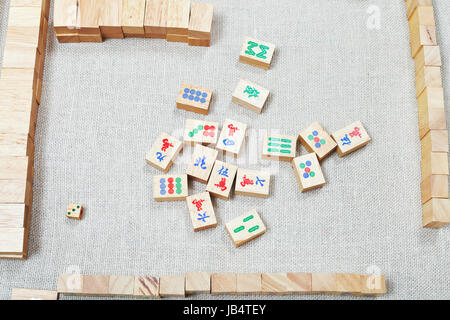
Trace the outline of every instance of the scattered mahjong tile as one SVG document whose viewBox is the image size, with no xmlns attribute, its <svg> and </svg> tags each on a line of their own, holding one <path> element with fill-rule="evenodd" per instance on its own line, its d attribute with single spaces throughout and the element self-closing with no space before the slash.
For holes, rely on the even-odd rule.
<svg viewBox="0 0 450 320">
<path fill-rule="evenodd" d="M 154 180 L 153 191 L 155 201 L 172 201 L 185 200 L 188 193 L 187 174 L 180 174 L 178 175 L 160 175 L 154 176 Z"/>
<path fill-rule="evenodd" d="M 226 119 L 224 122 L 222 130 L 217 143 L 216 148 L 225 152 L 228 152 L 232 154 L 236 157 L 238 155 L 244 140 L 246 133 L 247 125 L 243 123 L 234 120 Z"/>
<path fill-rule="evenodd" d="M 330 154 L 337 146 L 335 141 L 331 137 L 323 128 L 318 122 L 314 122 L 306 129 L 301 133 L 299 137 L 301 142 L 304 146 L 309 152 L 315 152 L 319 160 L 323 159 Z"/>
<path fill-rule="evenodd" d="M 203 183 L 207 183 L 213 167 L 218 155 L 218 151 L 202 145 L 197 144 L 194 149 L 191 159 L 191 161 L 186 171 L 187 175 L 191 178 L 195 180 Z"/>
<path fill-rule="evenodd" d="M 258 214 L 255 209 L 247 213 L 232 220 L 226 224 L 226 229 L 236 247 L 238 247 L 255 238 L 262 235 L 266 232 L 266 228 L 263 222 Z"/>
<path fill-rule="evenodd" d="M 206 190 L 212 195 L 219 198 L 227 200 L 229 197 L 232 185 L 238 168 L 236 166 L 217 160 L 216 160 L 209 179 Z"/>
<path fill-rule="evenodd" d="M 261 113 L 264 106 L 268 98 L 270 91 L 261 86 L 244 79 L 241 79 L 238 84 L 234 92 L 232 97 L 232 101 L 248 109 L 257 113 Z"/>
<path fill-rule="evenodd" d="M 333 139 L 337 142 L 337 151 L 340 158 L 358 149 L 363 147 L 369 143 L 371 139 L 361 122 L 357 121 L 339 130 L 332 134 Z"/>
<path fill-rule="evenodd" d="M 218 135 L 218 123 L 216 122 L 207 121 L 191 119 L 187 119 L 185 123 L 184 140 L 185 144 L 193 145 L 197 143 L 204 144 L 208 144 L 215 145 L 217 141 Z"/>
<path fill-rule="evenodd" d="M 163 172 L 167 172 L 170 168 L 173 162 L 181 150 L 182 148 L 182 142 L 166 133 L 162 132 L 156 140 L 153 145 L 146 157 L 146 162 L 157 169 Z"/>
<path fill-rule="evenodd" d="M 275 49 L 275 45 L 271 43 L 263 41 L 248 37 L 247 36 L 244 40 L 243 46 L 240 55 L 239 61 L 244 63 L 265 69 L 269 69 Z"/>
<path fill-rule="evenodd" d="M 188 208 L 192 224 L 195 232 L 209 228 L 213 228 L 217 226 L 217 222 L 211 199 L 211 198 L 208 192 L 204 192 L 199 194 L 193 195 L 186 198 Z"/>
<path fill-rule="evenodd" d="M 77 204 L 69 203 L 66 213 L 66 216 L 69 218 L 74 219 L 81 220 L 83 211 L 83 207 L 81 205 Z"/>
<path fill-rule="evenodd" d="M 269 193 L 270 179 L 270 174 L 265 172 L 239 168 L 237 172 L 235 190 L 235 194 L 242 195 L 258 197 L 267 198 Z"/>
<path fill-rule="evenodd" d="M 306 155 L 300 156 L 292 160 L 292 165 L 298 182 L 300 186 L 301 192 L 303 192 L 317 188 L 321 187 L 325 184 L 325 180 L 320 166 L 319 162 L 315 153 L 311 153 Z"/>
<path fill-rule="evenodd" d="M 297 137 L 293 136 L 277 134 L 266 134 L 264 138 L 263 144 L 262 157 L 264 159 L 271 159 L 285 161 L 290 161 L 295 158 Z"/>
<path fill-rule="evenodd" d="M 177 108 L 201 114 L 206 115 L 208 114 L 211 100 L 212 96 L 212 91 L 208 89 L 188 84 L 182 83 L 180 89 L 178 97 L 176 101 L 177 105 Z"/>
</svg>

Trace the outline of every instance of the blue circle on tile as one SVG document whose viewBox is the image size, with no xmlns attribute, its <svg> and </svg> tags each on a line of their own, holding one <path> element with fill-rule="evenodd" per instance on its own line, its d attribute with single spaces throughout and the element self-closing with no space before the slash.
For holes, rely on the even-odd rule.
<svg viewBox="0 0 450 320">
<path fill-rule="evenodd" d="M 192 89 L 191 88 L 190 92 L 192 95 L 195 94 L 196 90 Z"/>
<path fill-rule="evenodd" d="M 193 94 L 192 96 L 191 94 L 189 97 L 189 100 L 193 100 L 194 98 Z"/>
<path fill-rule="evenodd" d="M 320 143 L 316 143 L 315 146 L 316 148 L 320 148 L 321 146 L 321 144 Z"/>
<path fill-rule="evenodd" d="M 202 98 L 200 100 L 201 103 L 205 103 L 206 101 L 206 99 Z"/>
<path fill-rule="evenodd" d="M 165 183 L 165 178 L 161 178 L 160 181 L 161 184 Z"/>
<path fill-rule="evenodd" d="M 311 133 L 315 136 L 319 135 L 317 134 L 319 133 L 315 130 Z"/>
<path fill-rule="evenodd" d="M 305 172 L 304 174 L 303 172 L 303 176 L 305 179 L 309 177 L 309 174 Z"/>
<path fill-rule="evenodd" d="M 196 94 L 198 96 L 199 96 L 203 93 L 201 91 L 197 91 Z"/>
<path fill-rule="evenodd" d="M 188 97 L 188 94 L 186 93 L 185 93 L 181 96 L 185 99 L 189 98 Z"/>
<path fill-rule="evenodd" d="M 205 99 L 208 95 L 206 92 L 203 92 L 202 95 Z"/>
<path fill-rule="evenodd" d="M 306 163 L 307 166 L 311 166 L 312 162 L 311 164 L 311 161 L 307 160 Z"/>
<path fill-rule="evenodd" d="M 198 102 L 200 99 L 197 95 L 194 99 L 195 102 Z"/>
<path fill-rule="evenodd" d="M 184 91 L 185 93 L 189 93 L 190 89 L 189 91 L 189 88 L 185 88 Z"/>
</svg>

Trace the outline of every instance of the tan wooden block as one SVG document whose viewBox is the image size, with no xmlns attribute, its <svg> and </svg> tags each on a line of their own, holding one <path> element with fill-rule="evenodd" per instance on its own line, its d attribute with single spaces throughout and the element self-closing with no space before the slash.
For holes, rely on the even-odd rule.
<svg viewBox="0 0 450 320">
<path fill-rule="evenodd" d="M 4 51 L 3 63 L 2 67 L 5 68 L 35 69 L 37 73 L 38 71 L 36 61 L 40 59 L 39 56 L 39 52 L 37 48 L 31 47 L 24 44 L 14 44 L 6 43 Z M 37 74 L 41 75 L 40 73 Z"/>
<path fill-rule="evenodd" d="M 237 290 L 237 275 L 232 273 L 227 273 L 229 274 L 212 274 L 211 277 L 211 295 L 236 294 Z"/>
<path fill-rule="evenodd" d="M 174 175 L 160 175 L 154 176 L 153 192 L 155 201 L 181 201 L 186 199 L 188 193 L 187 174 L 176 174 Z"/>
<path fill-rule="evenodd" d="M 134 286 L 135 280 L 134 276 L 118 276 L 113 275 L 109 276 L 109 286 L 108 293 L 109 295 L 120 296 L 132 296 L 134 293 Z"/>
<path fill-rule="evenodd" d="M 82 295 L 91 296 L 107 296 L 109 292 L 109 276 L 107 275 L 83 275 L 83 288 L 81 292 Z"/>
<path fill-rule="evenodd" d="M 275 45 L 271 43 L 263 41 L 248 37 L 247 36 L 244 40 L 243 46 L 240 53 L 239 61 L 254 66 L 265 69 L 269 69 L 275 49 Z"/>
<path fill-rule="evenodd" d="M 236 166 L 217 160 L 216 160 L 209 179 L 206 190 L 212 195 L 219 198 L 226 200 L 229 198 L 230 192 L 238 169 Z"/>
<path fill-rule="evenodd" d="M 211 291 L 211 274 L 207 272 L 187 272 L 185 278 L 185 286 L 186 294 L 201 293 L 208 293 L 208 295 Z"/>
<path fill-rule="evenodd" d="M 146 162 L 150 165 L 163 172 L 167 172 L 182 149 L 182 142 L 175 138 L 164 132 L 159 135 L 146 157 Z"/>
<path fill-rule="evenodd" d="M 197 144 L 194 149 L 189 165 L 186 171 L 187 175 L 191 178 L 202 183 L 207 183 L 216 160 L 218 155 L 218 151 L 201 145 Z"/>
<path fill-rule="evenodd" d="M 441 88 L 442 86 L 441 67 L 425 66 L 417 75 L 415 80 L 416 84 L 416 95 L 418 98 L 425 89 L 427 87 Z"/>
<path fill-rule="evenodd" d="M 18 156 L 16 157 L 24 156 L 28 156 L 33 159 L 34 153 L 34 145 L 29 135 L 25 134 L 0 133 L 0 156 L 4 157 L 5 156 Z"/>
<path fill-rule="evenodd" d="M 185 297 L 185 277 L 183 276 L 161 276 L 160 279 L 160 290 L 159 292 L 161 297 Z"/>
<path fill-rule="evenodd" d="M 407 11 L 407 15 L 408 19 L 411 17 L 415 10 L 418 6 L 432 6 L 432 0 L 406 0 Z"/>
<path fill-rule="evenodd" d="M 25 260 L 27 259 L 27 255 L 21 254 L 0 254 L 0 261 L 1 259 L 16 260 Z"/>
<path fill-rule="evenodd" d="M 41 24 L 41 18 L 44 18 L 41 8 L 37 7 L 27 6 L 20 7 L 10 7 L 8 21 L 8 26 L 21 27 L 39 27 Z"/>
<path fill-rule="evenodd" d="M 68 207 L 66 211 L 66 217 L 73 219 L 80 220 L 82 219 L 83 210 L 83 206 L 82 206 L 79 204 L 77 204 L 69 203 Z"/>
<path fill-rule="evenodd" d="M 197 143 L 208 145 L 215 145 L 217 142 L 219 128 L 219 124 L 217 122 L 207 121 L 192 119 L 186 119 L 185 123 L 184 138 L 184 144 L 193 145 Z"/>
<path fill-rule="evenodd" d="M 36 118 L 38 110 L 38 103 L 36 99 L 35 92 L 32 86 L 32 82 L 27 86 L 25 81 L 17 86 L 16 86 L 10 81 L 6 81 L 2 79 L 0 82 L 0 112 L 25 112 L 30 115 L 30 117 Z M 15 70 L 21 70 L 20 68 Z"/>
<path fill-rule="evenodd" d="M 96 36 L 101 38 L 101 34 L 99 24 L 99 19 L 101 2 L 96 0 L 78 0 L 78 7 L 77 26 L 79 27 L 78 32 L 80 35 L 84 35 L 92 37 Z M 84 38 L 86 42 L 89 37 L 80 38 L 80 42 Z"/>
<path fill-rule="evenodd" d="M 63 43 L 78 43 L 80 42 L 80 38 L 78 33 L 73 33 L 71 34 L 57 35 L 57 38 L 58 42 Z"/>
<path fill-rule="evenodd" d="M 239 295 L 252 295 L 261 294 L 262 290 L 262 281 L 261 274 L 259 273 L 256 273 L 252 274 L 236 274 L 236 293 Z"/>
<path fill-rule="evenodd" d="M 266 228 L 264 224 L 256 210 L 251 210 L 251 211 L 228 222 L 225 227 L 232 240 L 236 248 L 260 236 L 266 232 Z"/>
<path fill-rule="evenodd" d="M 442 63 L 441 61 L 440 48 L 439 46 L 423 46 L 419 51 L 415 58 L 415 66 L 416 74 L 419 74 L 422 69 L 427 66 L 441 67 Z"/>
<path fill-rule="evenodd" d="M 425 89 L 422 93 L 418 98 L 418 101 L 419 111 L 421 107 L 426 107 L 427 109 L 438 108 L 444 109 L 445 108 L 443 88 L 425 88 Z"/>
<path fill-rule="evenodd" d="M 23 254 L 27 252 L 26 243 L 26 232 L 25 228 L 0 228 L 0 254 Z"/>
<path fill-rule="evenodd" d="M 11 296 L 11 300 L 58 300 L 58 294 L 56 291 L 40 290 L 29 289 L 21 288 L 13 288 L 12 291 Z"/>
<path fill-rule="evenodd" d="M 448 153 L 448 130 L 431 130 L 422 138 L 421 143 L 422 155 L 427 154 L 433 152 L 444 152 Z"/>
<path fill-rule="evenodd" d="M 300 141 L 306 149 L 310 152 L 315 152 L 319 160 L 323 159 L 332 153 L 337 146 L 337 144 L 318 122 L 314 122 L 306 129 L 301 133 L 299 137 Z"/>
<path fill-rule="evenodd" d="M 79 42 L 84 42 L 99 43 L 103 42 L 103 38 L 101 34 L 79 34 L 78 36 Z"/>
<path fill-rule="evenodd" d="M 42 26 L 8 26 L 6 38 L 6 42 L 13 45 L 26 46 L 33 48 L 37 48 L 41 54 L 45 54 L 46 42 L 47 38 L 48 24 L 47 19 L 43 18 Z"/>
<path fill-rule="evenodd" d="M 286 273 L 263 273 L 261 278 L 262 278 L 262 294 L 285 295 L 292 293 L 292 282 L 288 277 Z"/>
<path fill-rule="evenodd" d="M 216 148 L 223 151 L 225 153 L 230 153 L 237 157 L 240 151 L 242 145 L 244 141 L 246 134 L 247 124 L 243 123 L 233 120 L 229 119 L 225 119 L 220 136 L 219 137 L 218 142 Z"/>
<path fill-rule="evenodd" d="M 168 33 L 166 36 L 166 40 L 169 42 L 179 42 L 188 43 L 188 37 L 184 35 L 170 34 Z"/>
<path fill-rule="evenodd" d="M 53 0 L 54 7 L 53 12 L 53 22 L 54 28 L 56 33 L 67 33 L 74 34 L 78 35 L 77 25 L 78 5 L 78 0 Z"/>
<path fill-rule="evenodd" d="M 123 0 L 122 13 L 122 28 L 123 32 L 126 37 L 134 36 L 138 35 L 143 36 L 145 35 L 144 27 L 145 5 L 146 5 L 145 0 Z"/>
<path fill-rule="evenodd" d="M 198 38 L 188 37 L 188 45 L 191 46 L 196 46 L 209 47 L 211 43 L 210 39 L 202 39 Z"/>
<path fill-rule="evenodd" d="M 29 112 L 3 111 L 0 110 L 0 132 L 5 133 L 28 134 L 33 140 L 34 138 L 37 118 L 37 114 L 32 114 Z"/>
<path fill-rule="evenodd" d="M 269 133 L 264 136 L 262 152 L 262 159 L 270 159 L 284 161 L 291 161 L 296 156 L 297 137 L 288 135 L 276 134 Z"/>
<path fill-rule="evenodd" d="M 158 277 L 148 276 L 138 276 L 140 277 L 135 277 L 134 292 L 134 296 L 141 296 L 148 297 L 159 298 L 160 283 Z"/>
<path fill-rule="evenodd" d="M 199 194 L 193 195 L 186 198 L 189 213 L 194 230 L 194 232 L 216 227 L 217 225 L 217 221 L 212 203 L 210 196 L 208 192 L 204 192 Z"/>
<path fill-rule="evenodd" d="M 361 275 L 359 274 L 337 274 L 336 277 L 336 282 L 337 290 L 338 294 L 343 295 L 359 295 L 361 292 Z"/>
<path fill-rule="evenodd" d="M 201 114 L 206 115 L 208 114 L 211 101 L 212 97 L 212 91 L 209 89 L 184 83 L 182 83 L 180 89 L 176 102 L 177 108 Z"/>
<path fill-rule="evenodd" d="M 433 152 L 431 153 L 427 153 L 422 155 L 421 165 L 422 173 L 422 181 L 432 175 L 449 175 L 448 160 L 448 153 L 441 153 Z"/>
<path fill-rule="evenodd" d="M 166 37 L 167 14 L 168 0 L 146 0 L 146 8 L 144 22 L 145 37 L 152 38 L 160 38 L 165 39 Z"/>
<path fill-rule="evenodd" d="M 6 157 L 0 156 L 0 180 L 23 180 L 31 182 L 33 181 L 33 165 L 32 160 L 28 157 Z"/>
<path fill-rule="evenodd" d="M 421 184 L 421 199 L 423 204 L 427 202 L 433 198 L 448 198 L 448 175 L 432 175 L 423 180 Z"/>
<path fill-rule="evenodd" d="M 290 292 L 294 294 L 307 294 L 312 292 L 312 274 L 310 273 L 287 273 L 287 278 L 291 281 L 290 284 Z"/>
<path fill-rule="evenodd" d="M 314 189 L 322 187 L 326 182 L 322 171 L 316 155 L 315 153 L 311 153 L 306 155 L 300 156 L 292 160 L 291 164 L 292 164 L 293 169 L 301 190 L 301 192 L 305 192 Z"/>
<path fill-rule="evenodd" d="M 385 276 L 383 275 L 361 275 L 361 293 L 362 295 L 373 296 L 380 296 L 386 294 L 386 285 Z"/>
<path fill-rule="evenodd" d="M 25 228 L 29 227 L 27 224 L 29 216 L 29 208 L 24 204 L 0 204 L 0 229 L 7 228 Z"/>
<path fill-rule="evenodd" d="M 270 190 L 270 180 L 271 176 L 270 173 L 265 172 L 239 168 L 237 172 L 235 190 L 235 194 L 240 195 L 258 197 L 263 198 L 267 198 L 269 194 Z"/>
<path fill-rule="evenodd" d="M 410 30 L 412 31 L 414 30 L 414 26 L 420 25 L 429 26 L 435 26 L 435 22 L 433 6 L 417 6 L 415 11 L 413 13 L 409 19 Z"/>
<path fill-rule="evenodd" d="M 213 17 L 213 5 L 209 3 L 204 3 L 192 2 L 191 6 L 189 26 L 188 30 L 188 34 L 189 38 L 210 39 Z"/>
<path fill-rule="evenodd" d="M 188 36 L 188 32 L 190 12 L 190 0 L 168 0 L 167 17 L 167 34 L 176 35 Z"/>
<path fill-rule="evenodd" d="M 337 152 L 340 158 L 365 146 L 371 141 L 370 137 L 360 121 L 357 121 L 335 132 L 331 135 L 337 144 Z"/>
<path fill-rule="evenodd" d="M 238 84 L 232 96 L 232 101 L 248 109 L 257 113 L 261 113 L 264 106 L 267 100 L 269 95 L 269 91 L 261 86 L 244 79 L 241 79 Z"/>
<path fill-rule="evenodd" d="M 48 19 L 49 16 L 50 2 L 49 0 L 10 0 L 10 7 L 36 7 L 41 9 L 41 12 L 44 17 Z"/>
<path fill-rule="evenodd" d="M 122 19 L 122 4 L 123 0 L 97 0 L 100 2 L 99 9 L 99 23 L 100 31 L 104 39 L 105 38 L 111 38 L 120 39 L 124 38 L 121 21 Z"/>
<path fill-rule="evenodd" d="M 26 204 L 27 206 L 31 206 L 33 198 L 32 185 L 31 183 L 23 179 L 21 180 L 0 180 L 0 203 L 5 204 Z"/>
<path fill-rule="evenodd" d="M 337 275 L 334 273 L 312 273 L 312 292 L 318 294 L 336 294 L 337 292 Z"/>
<path fill-rule="evenodd" d="M 418 115 L 419 113 L 419 135 L 421 139 L 431 130 L 445 130 L 447 127 L 445 108 L 429 108 L 425 105 L 423 106 L 419 106 Z"/>
<path fill-rule="evenodd" d="M 436 31 L 436 27 L 434 26 L 416 25 L 411 32 L 410 36 L 411 40 L 411 53 L 414 59 L 418 52 L 423 46 L 436 46 L 437 44 Z"/>
<path fill-rule="evenodd" d="M 426 202 L 423 206 L 423 227 L 428 228 L 440 228 L 450 223 L 450 199 L 445 199 L 433 198 Z"/>
<path fill-rule="evenodd" d="M 77 274 L 63 274 L 58 276 L 58 280 L 57 291 L 58 293 L 74 295 L 78 295 L 82 293 L 83 289 L 83 275 Z"/>
</svg>

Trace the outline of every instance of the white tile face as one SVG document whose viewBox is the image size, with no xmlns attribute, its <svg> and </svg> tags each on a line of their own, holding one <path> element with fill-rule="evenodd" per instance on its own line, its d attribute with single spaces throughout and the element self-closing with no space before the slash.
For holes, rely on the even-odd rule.
<svg viewBox="0 0 450 320">
<path fill-rule="evenodd" d="M 173 161 L 178 154 L 182 147 L 182 142 L 166 133 L 161 133 L 161 135 L 157 138 L 152 147 L 147 155 L 146 160 L 154 166 L 158 168 L 163 171 L 166 171 Z"/>
<path fill-rule="evenodd" d="M 257 171 L 246 169 L 239 168 L 236 176 L 235 193 L 243 195 L 265 197 L 269 194 L 270 180 L 270 174 L 265 172 Z"/>
<path fill-rule="evenodd" d="M 260 113 L 266 102 L 270 91 L 261 86 L 244 79 L 241 79 L 238 84 L 233 94 L 233 100 L 237 103 L 241 104 L 256 112 Z"/>
<path fill-rule="evenodd" d="M 184 138 L 184 142 L 188 144 L 200 143 L 203 144 L 211 144 L 215 145 L 217 141 L 218 135 L 218 123 L 216 122 L 199 120 L 191 119 L 187 119 L 185 123 Z"/>
<path fill-rule="evenodd" d="M 199 194 L 198 194 L 187 197 L 186 199 L 194 231 L 198 231 L 217 226 L 217 222 L 214 210 L 212 204 L 210 196 L 208 192 L 204 192 Z"/>
<path fill-rule="evenodd" d="M 302 191 L 306 191 L 322 185 L 326 182 L 325 181 L 319 162 L 315 153 L 311 153 L 306 155 L 298 157 L 293 160 L 294 168 L 296 171 L 297 177 L 299 180 Z"/>
<path fill-rule="evenodd" d="M 357 121 L 339 130 L 332 134 L 332 136 L 337 143 L 340 153 L 346 154 L 355 150 L 363 146 L 368 143 L 371 139 L 362 124 L 358 121 Z"/>
<path fill-rule="evenodd" d="M 220 161 L 216 160 L 213 168 L 211 174 L 206 190 L 209 191 L 212 195 L 217 196 L 224 199 L 228 199 L 231 189 L 234 180 L 237 172 L 237 167 L 233 165 Z"/>
<path fill-rule="evenodd" d="M 236 247 L 238 247 L 251 240 L 265 233 L 266 232 L 266 228 L 263 222 L 258 214 L 255 209 L 245 214 L 232 220 L 226 224 L 226 229 L 230 236 Z"/>
<path fill-rule="evenodd" d="M 271 43 L 249 37 L 245 37 L 243 45 L 239 56 L 254 60 L 257 62 L 265 64 L 270 65 L 275 49 L 275 45 Z"/>
<path fill-rule="evenodd" d="M 234 120 L 226 119 L 224 122 L 222 130 L 218 140 L 216 148 L 220 150 L 226 151 L 232 153 L 236 155 L 239 153 L 240 149 L 245 137 L 247 125 Z"/>
<path fill-rule="evenodd" d="M 186 173 L 190 176 L 199 180 L 202 182 L 206 183 L 210 175 L 212 169 L 216 160 L 218 153 L 218 151 L 214 149 L 200 145 L 196 145 L 193 152 L 190 163 L 187 169 Z"/>
</svg>

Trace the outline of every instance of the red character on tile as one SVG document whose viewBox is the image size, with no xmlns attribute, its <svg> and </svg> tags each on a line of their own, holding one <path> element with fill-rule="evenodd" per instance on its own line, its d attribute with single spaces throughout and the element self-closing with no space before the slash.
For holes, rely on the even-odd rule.
<svg viewBox="0 0 450 320">
<path fill-rule="evenodd" d="M 240 183 L 242 187 L 245 187 L 247 185 L 251 185 L 255 184 L 252 182 L 254 181 L 247 178 L 246 179 L 246 175 L 243 176 L 243 181 L 241 182 Z"/>
<path fill-rule="evenodd" d="M 362 138 L 360 131 L 359 133 L 360 129 L 359 127 L 355 127 L 353 132 L 348 133 L 350 134 L 350 137 L 353 137 L 360 136 L 358 137 Z"/>
<path fill-rule="evenodd" d="M 169 147 L 174 147 L 172 143 L 171 142 L 170 144 L 168 139 L 164 139 L 162 140 L 163 144 L 163 147 L 162 145 L 161 151 L 165 152 Z"/>
<path fill-rule="evenodd" d="M 231 124 L 228 125 L 229 131 L 229 136 L 233 136 L 236 131 L 240 129 L 236 127 L 235 127 Z"/>
<path fill-rule="evenodd" d="M 201 211 L 202 209 L 202 204 L 205 200 L 204 199 L 198 200 L 196 199 L 191 202 L 196 206 L 197 210 L 197 211 Z"/>
<path fill-rule="evenodd" d="M 222 190 L 220 191 L 225 191 L 227 189 L 226 182 L 226 178 L 221 178 L 220 182 L 217 184 L 214 185 Z"/>
</svg>

